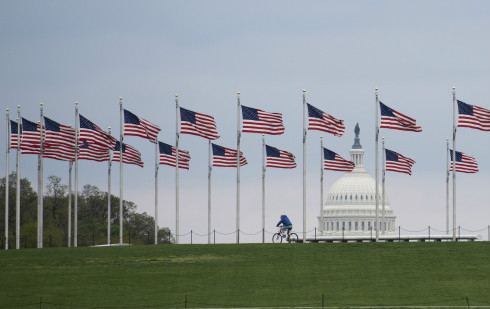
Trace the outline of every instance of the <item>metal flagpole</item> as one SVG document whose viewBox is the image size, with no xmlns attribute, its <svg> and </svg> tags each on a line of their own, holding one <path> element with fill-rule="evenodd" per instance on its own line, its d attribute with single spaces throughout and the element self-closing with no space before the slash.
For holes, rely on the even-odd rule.
<svg viewBox="0 0 490 309">
<path fill-rule="evenodd" d="M 320 148 L 321 152 L 320 161 L 320 204 L 320 220 L 323 212 L 323 208 L 324 188 L 324 178 L 323 159 L 324 156 L 323 151 L 323 136 L 321 136 L 320 139 Z"/>
<path fill-rule="evenodd" d="M 265 243 L 265 177 L 266 173 L 265 154 L 265 138 L 263 133 L 262 135 L 262 242 Z"/>
<path fill-rule="evenodd" d="M 20 105 L 18 105 L 17 131 L 18 134 L 16 158 L 16 249 L 20 249 L 20 150 L 21 130 L 21 125 L 20 123 L 22 120 L 20 112 Z"/>
<path fill-rule="evenodd" d="M 6 153 L 6 163 L 5 198 L 5 250 L 8 250 L 9 240 L 9 231 L 8 227 L 9 223 L 9 165 L 10 143 L 10 138 L 11 132 L 10 127 L 9 108 L 6 108 L 6 146 L 7 146 Z M 18 133 L 18 139 L 20 136 L 19 131 Z"/>
<path fill-rule="evenodd" d="M 39 176 L 38 180 L 39 184 L 38 201 L 38 248 L 43 248 L 43 147 L 44 149 L 43 138 L 44 133 L 43 130 L 44 123 L 43 112 L 43 103 L 40 103 L 40 145 L 39 166 Z"/>
<path fill-rule="evenodd" d="M 238 90 L 237 95 L 237 177 L 236 210 L 236 242 L 239 243 L 240 225 L 240 140 L 241 136 L 240 123 L 240 93 Z"/>
<path fill-rule="evenodd" d="M 107 222 L 107 244 L 111 246 L 111 169 L 112 165 L 110 153 L 109 152 L 108 169 L 108 212 L 107 217 L 108 215 Z M 111 127 L 108 127 L 108 134 L 111 135 Z"/>
<path fill-rule="evenodd" d="M 212 155 L 211 150 L 212 152 L 211 145 L 211 140 L 208 140 L 209 149 L 208 152 L 208 244 L 211 244 L 211 178 L 212 168 L 211 157 Z"/>
<path fill-rule="evenodd" d="M 78 243 L 78 162 L 79 144 L 78 146 L 79 140 L 79 119 L 78 106 L 78 102 L 75 102 L 75 126 L 76 132 L 75 155 L 75 165 L 74 188 L 74 230 L 74 247 L 77 247 Z"/>
<path fill-rule="evenodd" d="M 376 210 L 375 208 L 376 214 L 375 226 L 376 238 L 376 242 L 379 241 L 379 192 L 378 183 L 379 179 L 378 174 L 379 170 L 378 163 L 378 142 L 379 138 L 378 115 L 379 102 L 378 97 L 378 88 L 375 88 L 376 101 L 375 124 L 375 161 L 376 159 L 375 168 L 375 200 Z"/>
<path fill-rule="evenodd" d="M 303 90 L 303 243 L 307 242 L 306 241 L 306 137 L 307 133 L 306 128 L 305 117 L 306 107 L 305 90 Z"/>
<path fill-rule="evenodd" d="M 159 147 L 158 142 L 158 137 L 156 137 L 155 140 L 155 216 L 154 221 L 155 219 L 155 225 L 154 230 L 155 228 L 154 234 L 155 232 L 154 240 L 154 244 L 158 244 L 158 173 L 159 169 L 158 150 Z"/>
<path fill-rule="evenodd" d="M 456 152 L 456 104 L 455 87 L 452 87 L 453 93 L 453 159 L 452 166 L 453 172 L 452 170 L 453 186 L 453 241 L 456 241 L 456 170 L 455 166 Z"/>
<path fill-rule="evenodd" d="M 179 162 L 178 158 L 179 158 L 178 154 L 179 148 L 179 131 L 178 133 L 179 125 L 179 111 L 178 94 L 175 95 L 176 109 L 176 222 L 175 241 L 177 245 L 179 242 Z"/>
<path fill-rule="evenodd" d="M 119 101 L 120 107 L 120 200 L 119 215 L 120 231 L 119 242 L 121 246 L 123 243 L 123 153 L 124 149 L 123 144 L 123 134 L 124 130 L 123 117 L 123 108 L 122 97 L 120 97 L 120 103 Z"/>
<path fill-rule="evenodd" d="M 381 231 L 382 229 L 382 234 L 384 235 L 386 231 L 385 212 L 385 171 L 386 173 L 385 166 L 385 155 L 386 157 L 385 150 L 385 137 L 382 137 L 382 190 L 381 194 L 382 204 L 382 221 L 381 219 L 382 226 Z"/>
<path fill-rule="evenodd" d="M 68 231 L 67 236 L 68 234 L 67 241 L 67 247 L 71 247 L 71 227 L 72 221 L 71 223 L 72 217 L 72 170 L 73 162 L 71 161 L 67 163 L 69 163 L 69 187 L 68 206 Z"/>
<path fill-rule="evenodd" d="M 450 173 L 449 166 L 449 138 L 447 138 L 446 141 L 446 235 L 450 234 L 449 233 L 449 177 Z"/>
</svg>

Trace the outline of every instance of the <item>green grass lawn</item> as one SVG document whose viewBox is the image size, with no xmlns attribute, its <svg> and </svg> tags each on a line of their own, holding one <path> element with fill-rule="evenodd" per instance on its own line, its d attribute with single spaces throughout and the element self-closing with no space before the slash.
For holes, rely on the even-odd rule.
<svg viewBox="0 0 490 309">
<path fill-rule="evenodd" d="M 322 306 L 322 294 L 327 306 L 424 305 L 466 305 L 465 297 L 469 297 L 470 305 L 490 305 L 490 242 L 445 242 L 441 243 L 348 243 L 204 245 L 172 245 L 84 248 L 55 248 L 0 251 L 0 308 L 38 308 L 42 296 L 42 308 L 109 307 L 113 308 L 124 307 L 192 308 L 217 307 Z"/>
</svg>

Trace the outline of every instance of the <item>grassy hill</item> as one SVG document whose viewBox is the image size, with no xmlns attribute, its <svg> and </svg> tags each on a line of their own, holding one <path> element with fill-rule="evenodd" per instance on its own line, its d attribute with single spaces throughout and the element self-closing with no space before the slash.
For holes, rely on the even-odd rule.
<svg viewBox="0 0 490 309">
<path fill-rule="evenodd" d="M 471 305 L 490 305 L 490 242 L 445 242 L 441 243 L 355 243 L 200 245 L 172 245 L 84 248 L 56 248 L 0 251 L 0 308 L 39 308 L 42 296 L 42 308 L 108 307 L 113 308 L 171 308 L 305 306 L 321 306 L 324 296 L 324 306 L 427 305 L 467 305 L 466 296 Z"/>
</svg>

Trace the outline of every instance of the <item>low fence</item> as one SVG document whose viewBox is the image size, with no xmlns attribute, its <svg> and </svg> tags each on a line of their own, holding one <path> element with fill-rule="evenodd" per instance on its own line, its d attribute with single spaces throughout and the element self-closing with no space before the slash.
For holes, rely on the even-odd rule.
<svg viewBox="0 0 490 309">
<path fill-rule="evenodd" d="M 202 244 L 209 243 L 214 244 L 223 243 L 268 243 L 272 242 L 272 235 L 278 231 L 260 230 L 252 233 L 241 230 L 228 232 L 222 232 L 214 230 L 210 233 L 199 233 L 191 229 L 188 232 L 178 235 L 179 244 Z M 409 237 L 423 236 L 430 241 L 438 238 L 442 235 L 453 235 L 453 230 L 447 231 L 434 228 L 430 226 L 422 229 L 414 230 L 404 228 L 400 226 L 396 229 L 388 232 L 391 236 L 398 236 L 399 240 Z M 355 235 L 356 231 L 343 229 L 339 231 L 321 231 L 316 228 L 306 231 L 306 238 L 310 241 L 316 241 L 322 237 L 335 236 L 341 239 L 350 235 Z M 125 233 L 123 239 L 123 244 L 140 245 L 155 244 L 153 230 L 149 230 L 144 236 L 139 233 L 136 235 L 129 233 Z M 488 241 L 490 238 L 490 225 L 480 229 L 469 229 L 459 226 L 455 230 L 457 238 L 465 238 L 464 236 L 469 234 L 476 235 L 476 240 L 481 241 Z M 94 246 L 107 245 L 107 236 L 102 236 L 92 233 L 88 235 L 84 234 L 79 234 L 77 240 L 77 246 Z M 44 233 L 43 247 L 68 247 L 68 238 L 58 237 Z M 37 235 L 22 235 L 19 240 L 19 248 L 37 248 Z M 164 244 L 175 243 L 176 236 L 170 232 L 158 236 L 158 244 Z M 111 244 L 120 244 L 119 235 L 111 235 Z M 8 248 L 16 248 L 16 238 L 10 237 Z M 0 250 L 5 249 L 5 237 L 0 235 Z M 370 229 L 368 233 L 361 234 L 375 239 L 375 230 Z M 303 232 L 295 231 L 301 240 L 303 239 Z M 72 236 L 71 247 L 75 244 Z M 379 234 L 381 237 L 382 233 L 380 230 Z"/>
</svg>

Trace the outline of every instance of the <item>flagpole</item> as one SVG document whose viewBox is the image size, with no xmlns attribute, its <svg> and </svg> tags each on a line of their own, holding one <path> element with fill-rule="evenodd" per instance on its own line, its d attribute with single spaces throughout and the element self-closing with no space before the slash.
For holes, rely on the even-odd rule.
<svg viewBox="0 0 490 309">
<path fill-rule="evenodd" d="M 449 233 L 449 176 L 450 172 L 449 167 L 449 138 L 447 138 L 446 141 L 446 235 L 450 234 Z"/>
<path fill-rule="evenodd" d="M 320 151 L 321 149 L 320 166 L 320 221 L 321 223 L 321 218 L 323 211 L 323 207 L 324 189 L 324 179 L 323 160 L 323 156 L 324 158 L 323 151 L 323 136 L 320 136 Z"/>
<path fill-rule="evenodd" d="M 108 169 L 108 204 L 107 233 L 107 244 L 111 246 L 111 169 L 112 165 L 110 153 L 109 152 Z M 111 135 L 111 127 L 108 127 L 108 134 Z"/>
<path fill-rule="evenodd" d="M 305 94 L 306 90 L 303 90 L 303 243 L 307 242 L 306 241 L 306 135 L 307 135 L 305 118 L 306 104 Z"/>
<path fill-rule="evenodd" d="M 382 221 L 381 219 L 382 227 L 381 229 L 384 236 L 386 228 L 385 223 L 385 159 L 386 155 L 385 150 L 385 137 L 382 137 L 382 190 L 381 194 L 382 202 Z"/>
<path fill-rule="evenodd" d="M 453 163 L 452 167 L 453 171 L 452 173 L 453 187 L 453 241 L 456 241 L 456 170 L 455 166 L 456 152 L 456 104 L 455 87 L 452 87 L 453 101 L 453 159 Z"/>
<path fill-rule="evenodd" d="M 20 105 L 18 105 L 17 133 L 18 133 L 17 147 L 16 170 L 16 249 L 20 249 L 20 149 L 21 131 L 21 127 L 20 123 L 22 120 L 20 112 Z"/>
<path fill-rule="evenodd" d="M 74 238 L 73 243 L 74 241 L 74 247 L 77 247 L 78 243 L 78 164 L 79 144 L 78 146 L 79 140 L 79 119 L 78 106 L 78 102 L 75 102 L 75 126 L 76 130 L 75 155 L 75 162 L 74 191 L 75 191 L 74 198 Z"/>
<path fill-rule="evenodd" d="M 211 180 L 212 166 L 211 159 L 212 153 L 211 144 L 211 140 L 208 140 L 208 244 L 211 244 Z"/>
<path fill-rule="evenodd" d="M 158 150 L 158 137 L 156 137 L 155 140 L 155 219 L 155 225 L 154 230 L 155 228 L 154 244 L 158 244 L 158 173 L 159 169 Z"/>
<path fill-rule="evenodd" d="M 262 242 L 265 243 L 265 179 L 266 173 L 265 154 L 265 138 L 263 133 L 262 135 Z"/>
<path fill-rule="evenodd" d="M 123 243 L 123 151 L 124 153 L 123 134 L 124 127 L 123 120 L 123 108 L 122 97 L 120 97 L 120 103 L 119 101 L 120 107 L 120 161 L 119 159 L 120 167 L 120 200 L 119 215 L 120 231 L 119 242 L 121 246 Z"/>
<path fill-rule="evenodd" d="M 44 151 L 43 136 L 44 132 L 43 131 L 44 122 L 43 113 L 43 103 L 40 103 L 40 144 L 39 167 L 39 174 L 38 179 L 39 183 L 38 202 L 38 248 L 43 248 L 43 149 Z"/>
<path fill-rule="evenodd" d="M 68 231 L 67 236 L 68 234 L 67 241 L 67 247 L 71 247 L 71 231 L 72 203 L 72 170 L 73 162 L 69 160 L 69 188 L 68 207 Z"/>
<path fill-rule="evenodd" d="M 178 156 L 179 148 L 179 135 L 178 131 L 179 125 L 179 118 L 178 120 L 179 111 L 178 94 L 175 95 L 176 109 L 176 222 L 175 241 L 177 245 L 179 242 L 179 154 Z"/>
<path fill-rule="evenodd" d="M 241 136 L 240 125 L 240 93 L 238 90 L 237 95 L 237 178 L 236 211 L 236 240 L 237 244 L 239 243 L 240 225 L 240 140 Z"/>
<path fill-rule="evenodd" d="M 6 110 L 6 126 L 7 124 L 6 133 L 6 147 L 7 145 L 6 154 L 6 173 L 5 196 L 5 250 L 8 250 L 9 240 L 9 225 L 8 227 L 9 221 L 9 165 L 10 143 L 10 138 L 11 132 L 10 128 L 9 107 Z M 20 138 L 20 135 L 18 131 L 18 138 Z"/>
<path fill-rule="evenodd" d="M 378 115 L 379 102 L 378 97 L 378 88 L 375 88 L 376 103 L 375 122 L 375 158 L 376 162 L 375 165 L 375 201 L 376 209 L 375 207 L 376 215 L 375 226 L 376 238 L 376 242 L 380 241 L 379 240 L 379 192 L 378 183 L 379 179 L 378 174 L 379 167 L 378 166 L 378 142 L 379 138 Z"/>
</svg>

